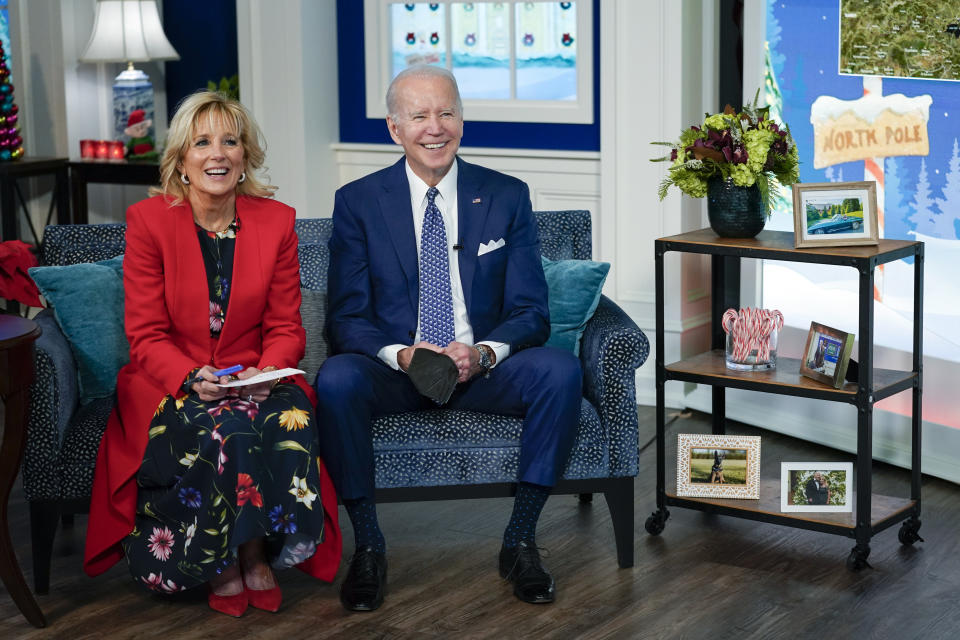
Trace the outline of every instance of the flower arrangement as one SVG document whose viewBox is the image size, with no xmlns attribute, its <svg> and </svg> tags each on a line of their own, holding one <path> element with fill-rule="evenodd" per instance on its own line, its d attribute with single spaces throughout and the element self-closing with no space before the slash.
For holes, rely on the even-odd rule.
<svg viewBox="0 0 960 640">
<path fill-rule="evenodd" d="M 769 117 L 769 107 L 757 108 L 755 98 L 753 104 L 745 106 L 739 114 L 728 104 L 720 114 L 706 115 L 702 126 L 693 126 L 682 132 L 678 142 L 658 142 L 652 143 L 673 147 L 669 157 L 658 158 L 653 161 L 672 161 L 668 176 L 661 183 L 657 194 L 662 201 L 671 185 L 693 197 L 706 197 L 708 180 L 712 178 L 732 179 L 733 184 L 742 187 L 758 186 L 768 215 L 771 190 L 778 190 L 778 185 L 789 186 L 799 181 L 799 165 L 797 149 L 788 127 L 779 125 Z"/>
</svg>

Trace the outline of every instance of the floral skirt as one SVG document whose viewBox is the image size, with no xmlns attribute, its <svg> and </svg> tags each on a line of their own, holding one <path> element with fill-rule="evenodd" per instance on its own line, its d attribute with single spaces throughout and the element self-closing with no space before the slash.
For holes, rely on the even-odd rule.
<svg viewBox="0 0 960 640">
<path fill-rule="evenodd" d="M 293 566 L 312 556 L 323 537 L 324 515 L 319 495 L 316 424 L 313 408 L 302 389 L 293 384 L 278 384 L 265 402 L 259 404 L 232 397 L 218 402 L 203 402 L 192 394 L 178 400 L 166 395 L 150 423 L 148 444 L 137 476 L 138 496 L 135 529 L 121 542 L 134 580 L 150 590 L 172 593 L 204 584 L 237 560 L 237 547 L 248 541 L 265 536 L 268 561 L 277 569 Z"/>
</svg>

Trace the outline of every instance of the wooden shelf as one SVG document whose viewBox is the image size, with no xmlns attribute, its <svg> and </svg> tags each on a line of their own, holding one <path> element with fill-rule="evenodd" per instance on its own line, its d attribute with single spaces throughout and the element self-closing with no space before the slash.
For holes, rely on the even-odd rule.
<svg viewBox="0 0 960 640">
<path fill-rule="evenodd" d="M 799 374 L 800 359 L 779 357 L 774 370 L 751 372 L 731 370 L 726 367 L 724 350 L 716 349 L 665 366 L 671 379 L 738 388 L 745 388 L 800 396 L 825 398 L 840 401 L 853 402 L 857 391 L 857 383 L 847 382 L 842 388 L 838 389 Z M 912 387 L 914 376 L 913 372 L 873 368 L 873 394 L 879 399 Z M 762 390 L 757 386 L 770 387 Z"/>
<path fill-rule="evenodd" d="M 794 523 L 799 522 L 826 527 L 848 529 L 852 532 L 856 526 L 856 508 L 857 494 L 852 495 L 852 512 L 781 512 L 781 488 L 779 480 L 769 479 L 762 479 L 760 483 L 760 500 L 754 500 L 677 496 L 675 479 L 667 485 L 666 495 L 672 502 L 680 502 L 687 507 L 697 508 L 698 504 L 716 512 L 717 508 L 733 512 L 740 517 L 747 517 L 751 515 L 766 522 Z M 871 498 L 871 527 L 875 530 L 903 518 L 916 502 L 912 499 L 873 494 Z"/>
<path fill-rule="evenodd" d="M 702 229 L 655 240 L 655 282 L 657 406 L 657 509 L 644 524 L 649 534 L 660 535 L 667 523 L 669 507 L 673 506 L 855 538 L 856 544 L 847 559 L 847 567 L 856 571 L 867 565 L 870 538 L 879 531 L 903 521 L 898 538 L 906 546 L 919 540 L 921 479 L 920 459 L 920 360 L 923 330 L 923 242 L 883 239 L 876 245 L 794 248 L 794 233 L 762 230 L 755 238 L 720 238 L 710 229 Z M 676 475 L 669 479 L 665 419 L 665 385 L 667 381 L 712 385 L 713 434 L 726 432 L 726 388 L 848 403 L 857 409 L 855 478 L 848 478 L 848 490 L 852 492 L 855 484 L 863 499 L 851 494 L 852 512 L 780 512 L 780 479 L 761 480 L 760 500 L 676 496 Z M 858 273 L 857 303 L 859 311 L 859 366 L 851 362 L 848 376 L 855 382 L 846 382 L 838 389 L 800 374 L 801 359 L 779 357 L 775 370 L 746 372 L 726 369 L 724 349 L 718 348 L 665 365 L 665 259 L 669 251 L 711 255 L 711 346 L 723 346 L 722 315 L 725 309 L 740 307 L 740 274 L 742 258 L 798 262 L 854 268 Z M 874 279 L 877 266 L 908 256 L 914 258 L 913 327 L 913 368 L 907 372 L 873 367 Z M 877 401 L 909 389 L 912 394 L 911 438 L 912 442 L 910 499 L 872 494 L 872 453 L 873 407 Z"/>
<path fill-rule="evenodd" d="M 698 253 L 717 253 L 769 259 L 840 264 L 850 264 L 849 259 L 874 261 L 878 264 L 913 254 L 916 241 L 880 239 L 878 245 L 863 245 L 831 247 L 794 248 L 794 234 L 790 232 L 764 230 L 753 238 L 721 238 L 710 228 L 698 230 L 658 239 L 657 243 L 668 243 L 670 250 Z"/>
</svg>

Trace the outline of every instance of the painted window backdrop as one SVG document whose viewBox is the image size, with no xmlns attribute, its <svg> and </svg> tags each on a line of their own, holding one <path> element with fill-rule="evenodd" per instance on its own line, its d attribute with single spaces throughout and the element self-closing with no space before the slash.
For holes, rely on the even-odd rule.
<svg viewBox="0 0 960 640">
<path fill-rule="evenodd" d="M 406 3 L 394 2 L 389 7 L 392 69 L 391 77 L 412 64 L 432 64 L 450 67 L 463 90 L 463 99 L 506 100 L 577 100 L 577 26 L 575 2 L 494 2 Z"/>
<path fill-rule="evenodd" d="M 475 121 L 589 124 L 594 122 L 593 0 L 574 2 L 521 2 L 514 0 L 499 2 L 396 2 L 389 0 L 365 0 L 363 7 L 367 118 L 384 117 L 382 102 L 385 85 L 403 69 L 416 64 L 428 64 L 446 67 L 456 76 L 469 120 Z"/>
</svg>

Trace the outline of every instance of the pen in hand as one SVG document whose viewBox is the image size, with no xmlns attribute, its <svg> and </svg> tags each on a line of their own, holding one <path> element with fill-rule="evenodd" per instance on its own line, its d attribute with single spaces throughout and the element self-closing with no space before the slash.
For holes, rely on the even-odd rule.
<svg viewBox="0 0 960 640">
<path fill-rule="evenodd" d="M 222 376 L 233 374 L 243 370 L 243 366 L 239 364 L 212 372 L 212 375 L 216 376 L 218 379 Z M 185 386 L 190 389 L 195 383 L 207 380 L 203 376 L 199 375 L 188 380 Z"/>
</svg>

